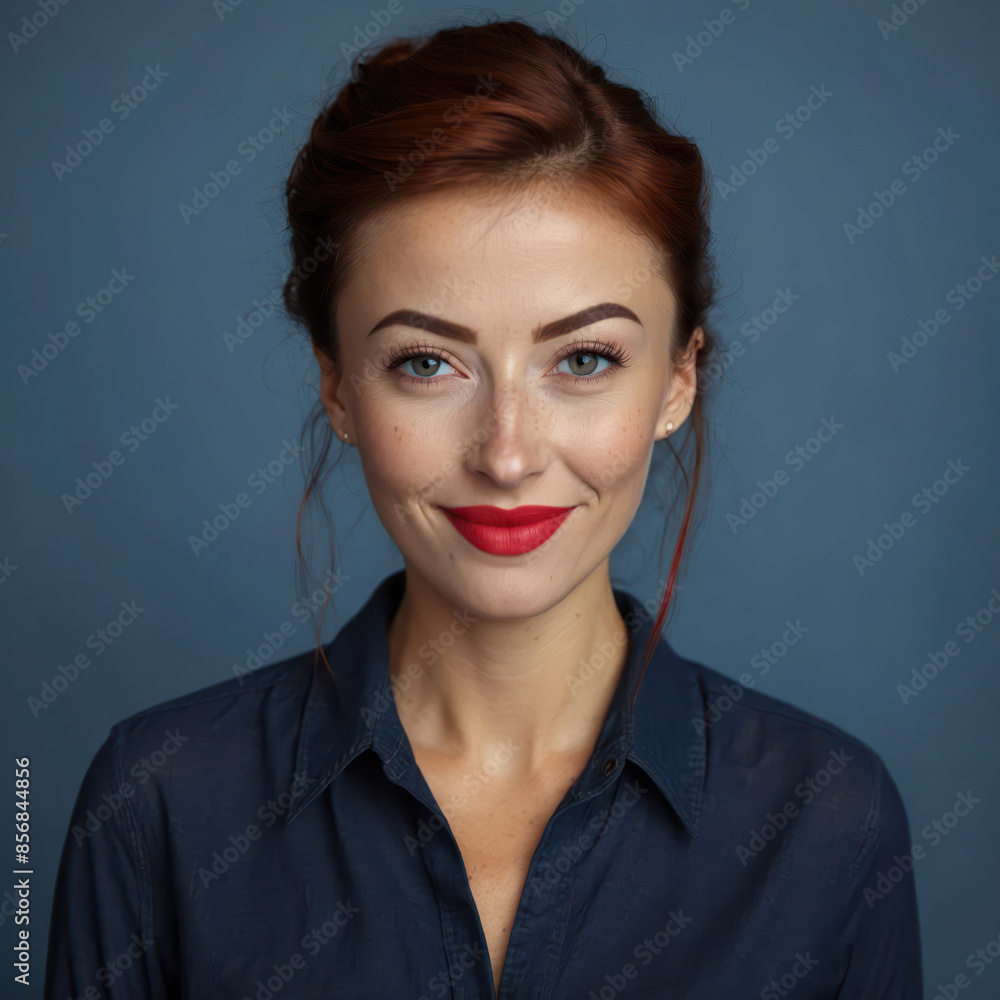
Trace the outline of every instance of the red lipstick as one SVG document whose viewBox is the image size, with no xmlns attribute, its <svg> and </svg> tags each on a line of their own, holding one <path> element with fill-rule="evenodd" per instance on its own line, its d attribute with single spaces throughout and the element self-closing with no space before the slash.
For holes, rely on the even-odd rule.
<svg viewBox="0 0 1000 1000">
<path fill-rule="evenodd" d="M 574 507 L 527 505 L 509 509 L 483 505 L 451 508 L 441 508 L 455 527 L 471 544 L 488 553 L 500 555 L 519 555 L 535 549 L 552 536 Z"/>
</svg>

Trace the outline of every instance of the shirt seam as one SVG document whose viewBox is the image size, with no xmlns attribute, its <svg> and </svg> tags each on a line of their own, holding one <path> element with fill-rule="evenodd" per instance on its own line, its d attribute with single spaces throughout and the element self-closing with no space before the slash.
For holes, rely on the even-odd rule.
<svg viewBox="0 0 1000 1000">
<path fill-rule="evenodd" d="M 770 715 L 788 719 L 822 731 L 865 752 L 870 757 L 876 756 L 876 752 L 873 747 L 842 729 L 817 717 L 799 714 L 793 709 L 789 711 L 776 706 L 775 708 L 750 706 L 739 704 L 734 706 L 735 710 L 749 711 L 764 715 Z M 720 724 L 708 722 L 706 729 L 718 728 Z"/>
<path fill-rule="evenodd" d="M 298 689 L 309 691 L 311 672 L 307 677 L 304 683 L 293 676 L 289 671 L 272 678 L 261 681 L 253 687 L 235 691 L 223 691 L 200 695 L 196 692 L 173 699 L 160 705 L 155 705 L 126 717 L 115 724 L 118 727 L 124 727 L 129 724 L 133 724 L 164 712 L 170 712 L 223 699 L 240 698 L 277 685 L 286 683 Z"/>
<path fill-rule="evenodd" d="M 881 829 L 879 821 L 883 797 L 882 791 L 883 781 L 882 777 L 884 768 L 880 766 L 880 758 L 874 757 L 871 762 L 873 773 L 873 791 L 868 813 L 862 826 L 859 844 L 852 857 L 848 886 L 847 900 L 851 899 L 861 884 L 863 876 L 868 867 L 862 860 L 869 854 L 874 858 L 874 849 Z"/>
<path fill-rule="evenodd" d="M 132 863 L 136 872 L 140 917 L 140 932 L 155 943 L 152 922 L 153 901 L 148 856 L 140 825 L 134 811 L 131 797 L 126 797 L 124 803 L 124 827 Z M 115 775 L 118 788 L 123 789 L 125 785 L 122 746 L 123 733 L 120 727 L 115 725 L 114 753 Z"/>
</svg>

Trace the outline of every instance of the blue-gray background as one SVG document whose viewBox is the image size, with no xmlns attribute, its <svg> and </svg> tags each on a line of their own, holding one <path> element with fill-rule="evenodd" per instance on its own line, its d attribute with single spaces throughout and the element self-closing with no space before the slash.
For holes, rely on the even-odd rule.
<svg viewBox="0 0 1000 1000">
<path fill-rule="evenodd" d="M 555 27 L 658 100 L 663 115 L 699 143 L 714 174 L 724 180 L 770 137 L 772 152 L 739 189 L 716 195 L 712 218 L 723 291 L 716 325 L 721 341 L 743 343 L 717 407 L 711 515 L 686 575 L 667 637 L 679 651 L 836 722 L 877 749 L 897 778 L 923 858 L 917 866 L 928 996 L 966 971 L 965 957 L 1000 936 L 997 672 L 1000 620 L 986 609 L 968 644 L 955 627 L 986 607 L 1000 581 L 997 547 L 997 323 L 1000 281 L 987 281 L 959 310 L 955 293 L 1000 247 L 997 219 L 997 7 L 985 0 L 906 0 L 888 32 L 891 3 L 731 2 L 729 23 L 698 53 L 722 2 L 565 2 L 561 12 L 500 5 L 489 10 Z M 357 42 L 475 19 L 484 12 L 405 0 L 381 27 L 366 3 L 88 3 L 72 0 L 22 44 L 8 37 L 0 57 L 5 145 L 0 223 L 5 329 L 0 351 L 5 479 L 0 541 L 7 789 L 13 790 L 13 757 L 31 757 L 34 984 L 16 996 L 40 995 L 47 910 L 70 807 L 87 763 L 114 721 L 161 700 L 231 677 L 266 633 L 293 622 L 281 657 L 311 647 L 314 633 L 296 617 L 294 521 L 303 480 L 293 464 L 197 557 L 187 541 L 298 433 L 313 392 L 312 357 L 277 315 L 232 347 L 223 339 L 280 284 L 287 270 L 279 191 L 323 95 Z M 328 484 L 345 581 L 335 595 L 338 628 L 402 560 L 370 508 L 355 451 Z M 658 591 L 659 512 L 651 502 L 614 556 L 615 582 L 647 600 Z M 70 514 L 60 497 L 117 448 L 126 461 Z M 962 652 L 905 703 L 897 687 L 951 640 Z M 862 575 L 853 559 L 907 510 L 914 524 Z M 198 214 L 183 218 L 179 206 L 235 158 L 242 169 Z M 966 791 L 982 801 L 937 844 L 921 833 Z M 853 241 L 843 227 L 898 178 L 906 190 Z M 76 304 L 107 286 L 114 268 L 134 277 L 90 323 L 81 322 Z M 98 656 L 86 639 L 116 616 L 124 600 L 145 610 Z M 742 526 L 726 518 L 779 468 L 789 480 Z M 750 659 L 780 638 L 790 618 L 809 629 L 763 676 Z M 784 458 L 826 419 L 843 425 L 798 471 Z M 70 172 L 52 167 L 104 117 L 115 126 Z M 786 289 L 798 299 L 753 341 L 739 330 Z M 948 320 L 895 370 L 889 356 L 941 308 Z M 56 331 L 76 318 L 81 330 L 38 373 L 22 374 Z M 159 398 L 177 407 L 133 452 L 119 438 L 154 412 Z M 267 126 L 276 109 L 292 119 L 251 161 L 240 143 Z M 140 83 L 152 67 L 161 80 L 124 119 L 111 103 Z M 941 478 L 951 460 L 970 469 L 921 510 L 912 498 Z M 830 96 L 789 136 L 775 124 L 823 88 Z M 40 693 L 81 652 L 91 663 L 48 704 Z M 988 998 L 1000 992 L 1000 963 L 973 977 L 963 996 Z M 5 3 L 1 28 L 17 33 L 38 4 Z M 912 160 L 943 134 L 956 136 L 914 180 Z M 8 905 L 1 907 L 5 955 L 13 938 Z M 0 994 L 16 995 L 5 971 Z"/>
</svg>

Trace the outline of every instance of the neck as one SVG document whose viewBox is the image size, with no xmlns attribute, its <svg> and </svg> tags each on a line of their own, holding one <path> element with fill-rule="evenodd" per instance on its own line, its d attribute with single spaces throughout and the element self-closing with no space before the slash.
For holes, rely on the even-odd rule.
<svg viewBox="0 0 1000 1000">
<path fill-rule="evenodd" d="M 574 757 L 591 752 L 622 674 L 629 650 L 629 630 L 617 608 L 606 561 L 559 604 L 532 618 L 509 620 L 475 618 L 444 598 L 407 568 L 405 593 L 388 629 L 389 669 L 397 711 L 411 744 L 428 752 L 479 765 L 499 755 L 519 773 L 530 774 L 556 757 Z"/>
</svg>

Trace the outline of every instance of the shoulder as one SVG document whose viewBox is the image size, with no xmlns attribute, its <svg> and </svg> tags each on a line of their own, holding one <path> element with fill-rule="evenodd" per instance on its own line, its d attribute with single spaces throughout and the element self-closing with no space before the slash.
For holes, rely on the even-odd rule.
<svg viewBox="0 0 1000 1000">
<path fill-rule="evenodd" d="M 207 686 L 151 706 L 115 722 L 94 755 L 83 781 L 81 798 L 92 803 L 105 801 L 106 793 L 136 800 L 138 796 L 162 802 L 220 794 L 239 799 L 244 790 L 255 795 L 286 780 L 294 769 L 297 738 L 315 670 L 325 670 L 322 660 L 315 666 L 315 651 L 310 650 L 252 673 Z"/>
<path fill-rule="evenodd" d="M 844 836 L 855 843 L 855 864 L 885 840 L 904 847 L 908 842 L 908 821 L 900 794 L 881 755 L 864 741 L 830 721 L 751 687 L 752 679 L 743 674 L 744 684 L 706 666 L 688 661 L 697 673 L 705 708 L 703 730 L 706 740 L 706 787 L 710 795 L 733 795 L 734 800 L 749 810 L 750 830 L 766 827 L 769 820 L 780 828 L 782 816 L 797 820 L 800 834 L 814 833 L 818 841 Z"/>
<path fill-rule="evenodd" d="M 755 689 L 753 678 L 745 673 L 739 681 L 705 665 L 688 661 L 697 673 L 704 697 L 706 717 L 704 726 L 712 731 L 715 741 L 729 753 L 746 757 L 777 750 L 798 751 L 807 755 L 843 747 L 870 761 L 878 756 L 868 744 L 830 721 L 781 699 Z"/>
<path fill-rule="evenodd" d="M 168 731 L 189 730 L 203 739 L 209 736 L 217 742 L 236 736 L 244 740 L 252 733 L 267 728 L 275 722 L 286 723 L 299 715 L 307 697 L 314 669 L 323 669 L 322 665 L 314 667 L 315 653 L 308 651 L 251 673 L 213 684 L 153 705 L 118 721 L 112 727 L 112 734 L 122 744 L 137 750 L 161 740 Z"/>
</svg>

